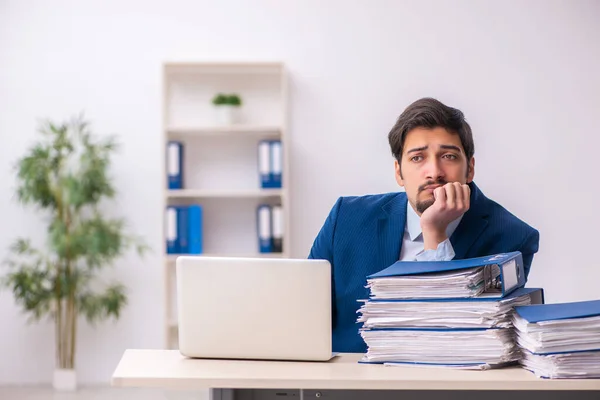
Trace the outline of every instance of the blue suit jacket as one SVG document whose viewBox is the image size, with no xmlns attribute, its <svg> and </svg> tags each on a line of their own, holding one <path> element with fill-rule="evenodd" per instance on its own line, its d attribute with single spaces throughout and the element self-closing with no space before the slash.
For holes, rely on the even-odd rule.
<svg viewBox="0 0 600 400">
<path fill-rule="evenodd" d="M 407 196 L 405 192 L 392 193 L 354 197 L 342 197 L 338 199 L 317 236 L 310 251 L 309 258 L 328 260 L 332 266 L 333 352 L 366 352 L 366 347 L 358 332 L 357 311 L 360 306 L 357 300 L 369 298 L 369 291 L 365 288 L 366 276 L 388 267 L 399 259 L 406 221 Z M 539 232 L 522 221 L 498 204 L 484 196 L 475 184 L 470 183 L 471 197 L 470 208 L 464 215 L 460 223 L 450 238 L 455 254 L 455 259 L 463 259 L 519 250 L 523 256 L 526 277 L 529 272 L 534 254 L 538 251 Z"/>
</svg>

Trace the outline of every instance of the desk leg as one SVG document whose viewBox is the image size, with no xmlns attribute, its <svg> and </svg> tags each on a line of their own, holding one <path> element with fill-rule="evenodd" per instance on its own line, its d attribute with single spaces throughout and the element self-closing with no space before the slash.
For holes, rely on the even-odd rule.
<svg viewBox="0 0 600 400">
<path fill-rule="evenodd" d="M 234 400 L 234 389 L 216 389 L 214 388 L 209 390 L 209 400 Z"/>
</svg>

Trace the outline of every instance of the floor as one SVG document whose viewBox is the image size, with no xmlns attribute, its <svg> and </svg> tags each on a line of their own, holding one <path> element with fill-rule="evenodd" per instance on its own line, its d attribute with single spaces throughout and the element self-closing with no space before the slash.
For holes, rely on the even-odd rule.
<svg viewBox="0 0 600 400">
<path fill-rule="evenodd" d="M 209 396 L 207 391 L 192 392 L 186 391 L 176 391 L 157 389 L 129 389 L 105 387 L 100 386 L 82 387 L 75 392 L 56 392 L 49 386 L 29 386 L 25 387 L 13 386 L 0 386 L 0 399 L 5 400 L 109 400 L 107 399 L 116 400 L 208 400 Z"/>
</svg>

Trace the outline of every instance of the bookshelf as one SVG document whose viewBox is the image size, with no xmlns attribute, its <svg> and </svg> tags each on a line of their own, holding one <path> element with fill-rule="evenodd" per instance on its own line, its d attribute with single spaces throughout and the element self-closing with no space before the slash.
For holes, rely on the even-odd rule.
<svg viewBox="0 0 600 400">
<path fill-rule="evenodd" d="M 163 88 L 163 175 L 162 184 L 164 189 L 163 214 L 168 206 L 198 204 L 202 206 L 202 252 L 199 256 L 277 257 L 290 258 L 289 189 L 290 184 L 289 149 L 287 136 L 288 90 L 286 69 L 281 62 L 184 62 L 180 63 L 165 63 L 162 70 Z M 164 315 L 166 338 L 165 348 L 177 349 L 177 322 L 175 264 L 178 254 L 167 254 L 167 220 L 163 218 Z M 256 210 L 260 204 L 281 205 L 283 214 L 283 248 L 281 253 L 259 253 Z M 280 140 L 282 147 L 282 188 L 261 188 L 258 167 L 258 143 L 262 140 Z M 167 189 L 167 144 L 175 139 L 184 145 L 183 168 L 183 183 L 182 189 Z M 234 123 L 224 123 L 219 120 L 212 99 L 218 93 L 236 93 L 242 98 L 242 105 L 238 112 L 239 120 Z"/>
</svg>

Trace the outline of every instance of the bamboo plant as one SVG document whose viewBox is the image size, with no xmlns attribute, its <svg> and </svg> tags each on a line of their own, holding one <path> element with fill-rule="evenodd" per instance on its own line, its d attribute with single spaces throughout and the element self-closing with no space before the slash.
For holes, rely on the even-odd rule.
<svg viewBox="0 0 600 400">
<path fill-rule="evenodd" d="M 106 201 L 115 197 L 116 192 L 109 175 L 111 157 L 119 146 L 113 136 L 97 137 L 90 131 L 89 124 L 80 116 L 59 125 L 49 120 L 40 124 L 39 139 L 15 165 L 16 179 L 16 197 L 21 205 L 30 206 L 43 214 L 47 221 L 45 245 L 35 246 L 29 238 L 18 237 L 11 246 L 5 263 L 8 271 L 2 278 L 3 286 L 11 290 L 17 303 L 30 317 L 30 322 L 50 317 L 55 324 L 56 369 L 75 369 L 75 361 L 78 315 L 82 315 L 92 324 L 111 317 L 118 319 L 127 302 L 126 288 L 118 282 L 102 285 L 100 274 L 102 269 L 110 266 L 130 249 L 135 249 L 140 256 L 148 249 L 141 238 L 127 232 L 125 219 L 110 218 L 101 210 L 108 205 Z"/>
</svg>

